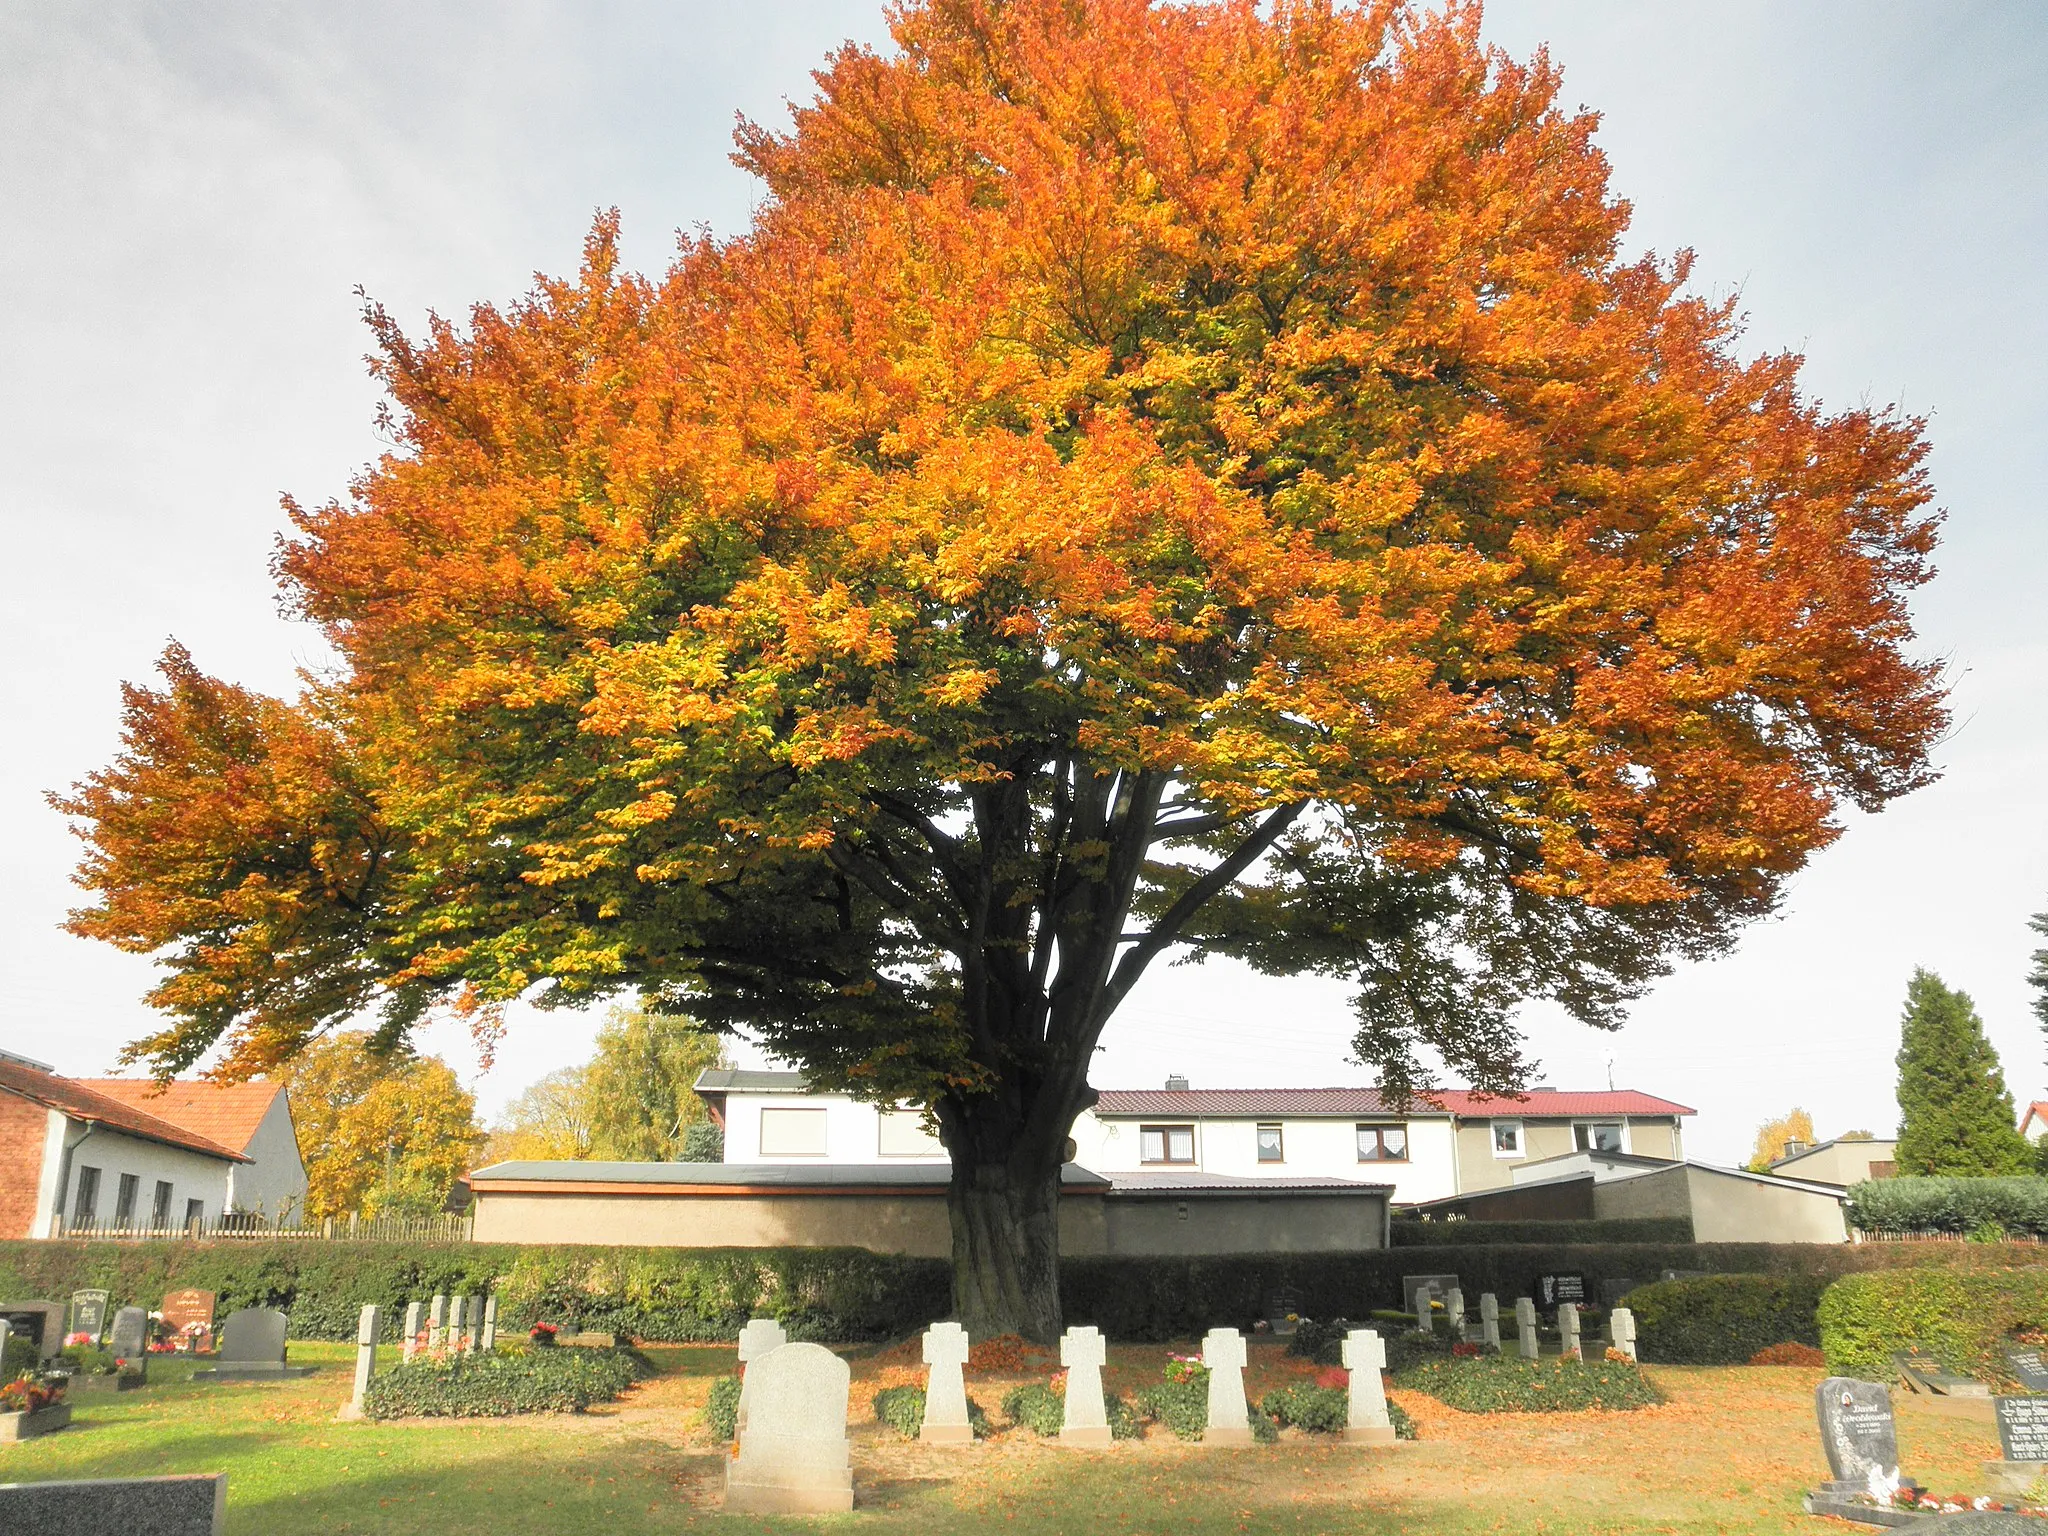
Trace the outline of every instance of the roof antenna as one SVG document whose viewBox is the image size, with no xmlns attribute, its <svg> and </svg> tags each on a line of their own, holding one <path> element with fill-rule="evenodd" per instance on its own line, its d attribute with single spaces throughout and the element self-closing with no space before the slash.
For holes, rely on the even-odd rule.
<svg viewBox="0 0 2048 1536">
<path fill-rule="evenodd" d="M 1608 1089 L 1610 1092 L 1614 1091 L 1614 1060 L 1611 1056 L 1607 1061 L 1607 1077 Z"/>
</svg>

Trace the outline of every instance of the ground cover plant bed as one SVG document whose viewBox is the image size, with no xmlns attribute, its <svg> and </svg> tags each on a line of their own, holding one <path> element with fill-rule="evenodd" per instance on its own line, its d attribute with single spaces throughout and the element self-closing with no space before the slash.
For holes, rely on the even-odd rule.
<svg viewBox="0 0 2048 1536">
<path fill-rule="evenodd" d="M 373 1377 L 364 1396 L 364 1414 L 373 1420 L 413 1417 L 487 1418 L 529 1413 L 581 1412 L 595 1403 L 613 1400 L 653 1368 L 630 1350 L 544 1349 L 515 1354 L 472 1354 L 414 1361 Z"/>
<path fill-rule="evenodd" d="M 884 1388 L 876 1393 L 874 1400 L 875 1418 L 907 1438 L 918 1438 L 923 1426 L 926 1402 L 926 1391 L 920 1386 L 905 1385 Z M 970 1426 L 976 1439 L 987 1438 L 993 1429 L 985 1410 L 970 1396 L 967 1407 Z"/>
<path fill-rule="evenodd" d="M 1662 1399 L 1639 1368 L 1623 1359 L 1596 1359 L 1582 1362 L 1558 1356 L 1527 1361 L 1515 1356 L 1454 1356 L 1418 1364 L 1402 1372 L 1398 1382 L 1464 1412 L 1482 1414 L 1567 1412 L 1587 1410 L 1626 1411 L 1652 1407 Z"/>
</svg>

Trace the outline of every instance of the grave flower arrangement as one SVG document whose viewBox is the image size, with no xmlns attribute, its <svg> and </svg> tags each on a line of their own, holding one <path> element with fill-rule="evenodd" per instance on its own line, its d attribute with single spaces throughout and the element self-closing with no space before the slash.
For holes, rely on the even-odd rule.
<svg viewBox="0 0 2048 1536">
<path fill-rule="evenodd" d="M 1164 1370 L 1165 1381 L 1174 1384 L 1205 1384 L 1209 1371 L 1199 1356 L 1175 1354 L 1170 1354 Z"/>
<path fill-rule="evenodd" d="M 57 1402 L 62 1395 L 63 1385 L 61 1381 L 26 1375 L 0 1386 L 0 1413 L 34 1413 Z"/>
<path fill-rule="evenodd" d="M 538 1322 L 529 1331 L 528 1337 L 532 1346 L 536 1348 L 545 1348 L 554 1346 L 558 1330 L 557 1326 L 546 1322 Z"/>
<path fill-rule="evenodd" d="M 1991 1512 L 2021 1514 L 2039 1517 L 2048 1516 L 2048 1509 L 2001 1502 L 1984 1496 L 1937 1495 L 1913 1483 L 1903 1483 L 1889 1495 L 1889 1507 L 1928 1514 L 1950 1514 L 1968 1512 Z"/>
</svg>

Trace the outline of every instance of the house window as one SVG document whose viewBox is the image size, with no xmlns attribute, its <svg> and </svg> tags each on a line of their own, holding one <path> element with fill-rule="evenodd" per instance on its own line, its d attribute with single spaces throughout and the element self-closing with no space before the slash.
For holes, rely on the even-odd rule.
<svg viewBox="0 0 2048 1536">
<path fill-rule="evenodd" d="M 1523 1156 L 1523 1125 L 1519 1120 L 1495 1120 L 1491 1125 L 1494 1153 L 1496 1157 L 1507 1158 Z"/>
<path fill-rule="evenodd" d="M 170 1182 L 160 1180 L 155 1183 L 151 1217 L 151 1228 L 159 1230 L 166 1228 L 169 1221 L 174 1188 Z"/>
<path fill-rule="evenodd" d="M 1579 1123 L 1574 1128 L 1576 1148 L 1581 1151 L 1623 1152 L 1623 1125 L 1619 1122 Z"/>
<path fill-rule="evenodd" d="M 926 1129 L 923 1112 L 916 1110 L 884 1110 L 879 1113 L 878 1151 L 881 1156 L 911 1156 L 939 1154 L 944 1152 L 943 1143 Z"/>
<path fill-rule="evenodd" d="M 1280 1124 L 1262 1124 L 1257 1127 L 1257 1160 L 1261 1163 L 1284 1163 L 1283 1129 Z"/>
<path fill-rule="evenodd" d="M 1156 1126 L 1140 1127 L 1140 1162 L 1154 1164 L 1192 1164 L 1195 1160 L 1195 1138 L 1193 1125 Z"/>
<path fill-rule="evenodd" d="M 198 1199 L 188 1199 L 185 1208 L 185 1229 L 195 1233 L 203 1226 L 204 1216 L 203 1200 Z"/>
<path fill-rule="evenodd" d="M 114 1225 L 122 1230 L 133 1226 L 140 1181 L 138 1174 L 121 1174 L 118 1181 Z"/>
<path fill-rule="evenodd" d="M 762 1156 L 823 1156 L 826 1151 L 826 1111 L 821 1108 L 765 1108 L 761 1111 L 760 1134 L 760 1152 Z"/>
<path fill-rule="evenodd" d="M 1356 1127 L 1357 1156 L 1359 1161 L 1406 1161 L 1408 1157 L 1407 1131 L 1404 1125 L 1362 1125 Z"/>
<path fill-rule="evenodd" d="M 97 1223 L 97 1203 L 101 1174 L 101 1169 L 80 1165 L 71 1225 L 76 1228 L 89 1228 Z"/>
</svg>

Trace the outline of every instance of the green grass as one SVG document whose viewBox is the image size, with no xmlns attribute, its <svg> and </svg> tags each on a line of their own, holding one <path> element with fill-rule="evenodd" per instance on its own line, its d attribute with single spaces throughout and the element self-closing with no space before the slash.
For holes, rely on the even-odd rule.
<svg viewBox="0 0 2048 1536">
<path fill-rule="evenodd" d="M 349 1385 L 350 1347 L 294 1344 L 294 1361 L 324 1364 L 315 1376 L 290 1383 L 218 1386 L 183 1383 L 189 1363 L 153 1364 L 149 1390 L 81 1402 L 73 1429 L 0 1451 L 0 1481 L 226 1470 L 231 1536 L 514 1536 L 843 1530 L 867 1536 L 1047 1536 L 1076 1530 L 1190 1536 L 1254 1533 L 1664 1533 L 1773 1536 L 1806 1528 L 1797 1496 L 1825 1473 L 1810 1407 L 1816 1372 L 1791 1368 L 1650 1368 L 1669 1402 L 1635 1413 L 1464 1416 L 1415 1393 L 1401 1394 L 1421 1424 L 1422 1442 L 1403 1450 L 1348 1448 L 1332 1437 L 1287 1435 L 1275 1446 L 1223 1451 L 1182 1444 L 1163 1433 L 1104 1452 L 1074 1452 L 1020 1433 L 943 1453 L 903 1439 L 871 1419 L 874 1373 L 857 1360 L 851 1419 L 859 1510 L 848 1519 L 772 1521 L 717 1513 L 722 1454 L 697 1425 L 711 1380 L 732 1368 L 729 1348 L 650 1349 L 661 1375 L 593 1414 L 533 1420 L 391 1424 L 334 1422 Z M 1906 1468 L 1945 1490 L 1979 1491 L 1978 1463 L 1996 1453 L 1992 1426 L 1899 1404 Z M 1164 1353 L 1116 1347 L 1112 1373 L 1156 1379 Z M 1250 1388 L 1260 1394 L 1284 1381 L 1279 1364 L 1255 1360 Z M 970 1389 L 999 1400 L 1001 1384 L 971 1379 Z"/>
</svg>

